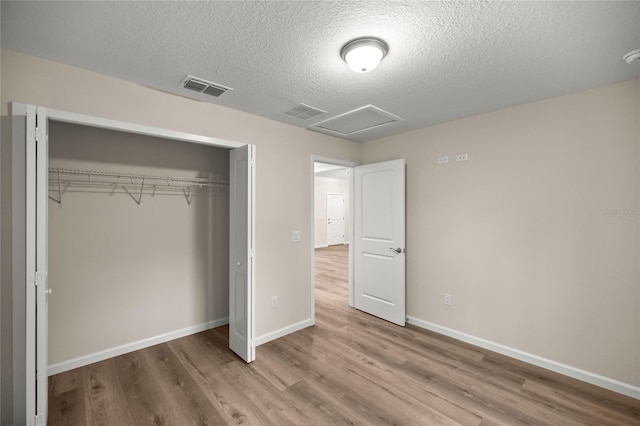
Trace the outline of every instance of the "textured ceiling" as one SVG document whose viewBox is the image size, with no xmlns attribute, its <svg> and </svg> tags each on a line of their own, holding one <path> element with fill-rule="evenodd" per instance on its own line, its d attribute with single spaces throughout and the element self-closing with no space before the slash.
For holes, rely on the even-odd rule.
<svg viewBox="0 0 640 426">
<path fill-rule="evenodd" d="M 305 128 L 324 120 L 370 104 L 401 117 L 403 121 L 350 135 L 351 139 L 363 141 L 494 110 L 608 84 L 640 76 L 640 64 L 627 65 L 621 58 L 626 52 L 640 48 L 640 2 L 484 2 L 334 1 L 130 2 L 22 2 L 1 1 L 2 47 L 114 76 L 157 89 L 218 104 Z M 366 75 L 351 72 L 340 57 L 340 47 L 358 36 L 374 36 L 386 40 L 390 51 L 379 67 Z M 177 87 L 188 74 L 234 88 L 217 99 Z M 284 114 L 302 102 L 328 112 L 305 121 Z"/>
</svg>

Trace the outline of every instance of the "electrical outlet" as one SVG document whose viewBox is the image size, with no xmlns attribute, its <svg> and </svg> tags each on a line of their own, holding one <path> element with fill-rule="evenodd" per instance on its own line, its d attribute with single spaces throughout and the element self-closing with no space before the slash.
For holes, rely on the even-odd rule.
<svg viewBox="0 0 640 426">
<path fill-rule="evenodd" d="M 443 304 L 447 306 L 451 306 L 452 304 L 452 298 L 451 294 L 446 294 L 446 292 L 443 296 Z"/>
<path fill-rule="evenodd" d="M 444 164 L 449 162 L 449 158 L 448 156 L 438 157 L 438 164 Z"/>
<path fill-rule="evenodd" d="M 292 231 L 291 237 L 291 241 L 294 242 L 300 242 L 301 240 L 301 232 L 299 231 Z"/>
<path fill-rule="evenodd" d="M 461 161 L 467 161 L 469 159 L 468 154 L 458 154 L 456 157 L 456 161 L 460 162 Z"/>
<path fill-rule="evenodd" d="M 271 306 L 273 310 L 274 309 L 278 308 L 278 296 L 272 296 L 271 302 Z"/>
</svg>

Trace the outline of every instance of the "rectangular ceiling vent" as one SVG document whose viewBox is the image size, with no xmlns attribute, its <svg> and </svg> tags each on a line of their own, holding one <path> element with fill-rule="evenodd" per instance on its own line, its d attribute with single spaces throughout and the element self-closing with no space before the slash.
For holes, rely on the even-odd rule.
<svg viewBox="0 0 640 426">
<path fill-rule="evenodd" d="M 181 87 L 208 95 L 218 97 L 225 93 L 226 91 L 233 90 L 232 88 L 228 87 L 215 83 L 196 77 L 188 75 L 181 83 Z"/>
<path fill-rule="evenodd" d="M 351 138 L 359 136 L 361 132 L 369 131 L 384 126 L 405 121 L 400 117 L 372 105 L 367 105 L 362 107 L 328 119 L 317 123 L 307 129 L 345 138 Z"/>
<path fill-rule="evenodd" d="M 285 112 L 285 114 L 295 117 L 299 119 L 305 120 L 327 113 L 327 111 L 321 110 L 317 108 L 301 103 L 300 105 L 290 110 Z"/>
</svg>

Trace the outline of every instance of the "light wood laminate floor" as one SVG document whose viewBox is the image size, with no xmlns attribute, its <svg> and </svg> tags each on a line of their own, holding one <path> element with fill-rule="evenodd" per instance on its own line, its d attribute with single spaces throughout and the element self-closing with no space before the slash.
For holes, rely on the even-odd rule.
<svg viewBox="0 0 640 426">
<path fill-rule="evenodd" d="M 347 245 L 316 250 L 316 325 L 258 347 L 256 361 L 248 366 L 228 350 L 228 328 L 224 326 L 49 377 L 49 425 L 55 425 L 283 425 L 335 425 L 340 424 L 387 425 L 640 425 L 640 402 L 410 325 L 401 328 L 348 307 Z"/>
</svg>

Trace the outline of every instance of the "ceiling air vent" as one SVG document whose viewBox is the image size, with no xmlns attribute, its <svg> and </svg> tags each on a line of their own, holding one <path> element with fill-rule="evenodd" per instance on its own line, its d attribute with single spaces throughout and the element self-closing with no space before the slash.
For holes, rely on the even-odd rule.
<svg viewBox="0 0 640 426">
<path fill-rule="evenodd" d="M 198 92 L 212 96 L 217 97 L 221 96 L 224 93 L 229 90 L 233 90 L 232 88 L 228 87 L 218 84 L 196 77 L 188 75 L 181 83 L 181 87 Z"/>
<path fill-rule="evenodd" d="M 290 110 L 285 112 L 286 115 L 289 115 L 300 119 L 305 120 L 315 117 L 319 115 L 327 113 L 327 111 L 321 110 L 317 108 L 301 103 L 300 105 Z"/>
</svg>

